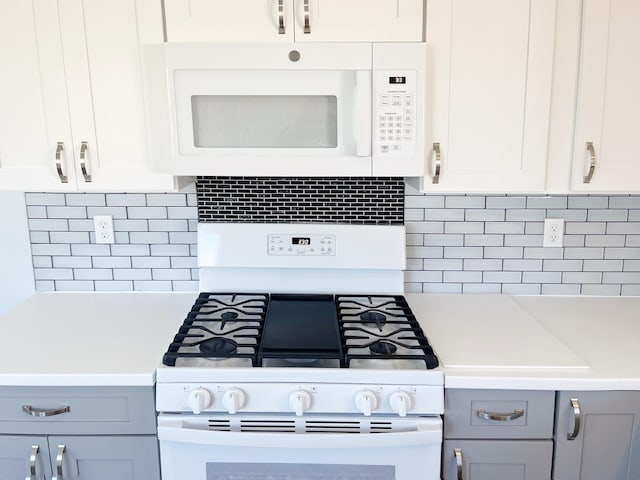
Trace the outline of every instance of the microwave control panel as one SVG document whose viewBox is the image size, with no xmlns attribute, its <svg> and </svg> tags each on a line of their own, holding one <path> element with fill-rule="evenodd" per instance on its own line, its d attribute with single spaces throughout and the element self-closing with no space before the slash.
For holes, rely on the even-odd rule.
<svg viewBox="0 0 640 480">
<path fill-rule="evenodd" d="M 336 239 L 335 235 L 312 234 L 297 235 L 293 234 L 268 234 L 267 251 L 268 255 L 291 256 L 336 256 Z"/>
<path fill-rule="evenodd" d="M 374 71 L 373 128 L 373 133 L 375 153 L 379 154 L 396 156 L 413 155 L 416 149 L 416 109 L 417 75 L 416 71 Z"/>
</svg>

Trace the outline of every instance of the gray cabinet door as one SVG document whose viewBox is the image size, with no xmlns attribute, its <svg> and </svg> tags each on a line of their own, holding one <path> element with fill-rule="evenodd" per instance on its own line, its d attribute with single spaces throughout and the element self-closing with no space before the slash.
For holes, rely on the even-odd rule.
<svg viewBox="0 0 640 480">
<path fill-rule="evenodd" d="M 49 461 L 49 452 L 46 437 L 14 436 L 2 435 L 0 438 L 0 480 L 11 480 L 29 478 L 31 473 L 30 464 L 30 459 L 33 452 L 34 456 L 36 479 L 42 480 L 46 474 L 46 478 L 51 478 L 51 473 Z M 37 451 L 32 448 L 37 446 Z"/>
<path fill-rule="evenodd" d="M 62 479 L 69 480 L 160 480 L 158 444 L 155 436 L 52 436 L 48 439 L 52 470 L 57 473 L 59 460 L 57 458 L 61 456 Z"/>
<path fill-rule="evenodd" d="M 443 480 L 457 480 L 461 477 L 465 480 L 549 480 L 551 473 L 551 459 L 553 446 L 551 440 L 445 440 L 443 447 Z M 462 477 L 458 476 L 459 467 L 462 472 Z"/>
<path fill-rule="evenodd" d="M 559 392 L 557 396 L 556 411 L 556 432 L 554 474 L 555 480 L 640 480 L 640 392 L 632 392 L 610 391 L 611 392 Z M 568 439 L 568 435 L 576 430 L 576 419 L 579 419 L 579 429 L 574 440 Z M 572 398 L 577 400 L 579 413 L 570 402 Z"/>
</svg>

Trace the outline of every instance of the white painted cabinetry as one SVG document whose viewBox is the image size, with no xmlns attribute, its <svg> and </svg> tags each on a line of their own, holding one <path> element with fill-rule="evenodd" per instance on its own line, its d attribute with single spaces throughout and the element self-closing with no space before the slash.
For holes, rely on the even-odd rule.
<svg viewBox="0 0 640 480">
<path fill-rule="evenodd" d="M 576 116 L 575 138 L 571 176 L 571 186 L 573 190 L 592 192 L 640 192 L 640 87 L 640 28 L 640 2 L 627 0 L 584 0 L 582 11 L 582 31 Z"/>
<path fill-rule="evenodd" d="M 427 134 L 428 142 L 435 146 L 427 161 L 427 173 L 422 188 L 428 192 L 542 192 L 544 188 L 553 59 L 555 0 L 540 0 L 533 2 L 522 0 L 428 0 L 426 9 L 426 41 L 430 51 L 431 78 L 427 85 L 428 97 L 432 99 L 432 115 Z"/>
<path fill-rule="evenodd" d="M 165 17 L 168 42 L 183 41 L 260 42 L 265 41 L 299 42 L 374 41 L 423 41 L 423 0 L 348 0 L 195 0 L 165 0 Z"/>
<path fill-rule="evenodd" d="M 0 80 L 0 189 L 33 190 L 165 191 L 174 189 L 173 177 L 158 172 L 162 167 L 154 164 L 148 153 L 145 102 L 153 100 L 145 97 L 140 43 L 163 41 L 161 5 L 153 0 L 72 0 L 46 1 L 0 0 L 0 58 L 4 72 Z"/>
</svg>

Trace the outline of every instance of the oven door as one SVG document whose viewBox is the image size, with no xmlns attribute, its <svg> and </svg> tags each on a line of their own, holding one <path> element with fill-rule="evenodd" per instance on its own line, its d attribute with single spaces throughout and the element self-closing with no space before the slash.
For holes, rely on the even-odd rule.
<svg viewBox="0 0 640 480">
<path fill-rule="evenodd" d="M 371 44 L 337 45 L 333 44 L 305 45 L 274 45 L 228 44 L 200 46 L 205 50 L 197 54 L 192 44 L 188 48 L 168 46 L 171 109 L 174 121 L 173 172 L 180 175 L 243 175 L 258 176 L 289 175 L 340 175 L 371 176 Z M 187 58 L 195 56 L 190 64 L 185 63 Z"/>
<path fill-rule="evenodd" d="M 163 480 L 255 480 L 267 478 L 273 480 L 438 480 L 440 476 L 442 425 L 440 417 L 415 417 L 311 416 L 295 417 L 290 415 L 274 416 L 235 415 L 210 417 L 199 415 L 175 415 L 161 414 L 158 419 Z"/>
</svg>

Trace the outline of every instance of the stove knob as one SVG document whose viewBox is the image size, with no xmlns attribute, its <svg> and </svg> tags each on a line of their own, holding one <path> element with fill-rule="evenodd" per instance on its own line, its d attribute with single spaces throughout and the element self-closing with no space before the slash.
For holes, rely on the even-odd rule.
<svg viewBox="0 0 640 480">
<path fill-rule="evenodd" d="M 200 389 L 195 389 L 190 392 L 187 401 L 188 405 L 192 410 L 194 414 L 200 414 L 204 410 L 210 406 L 212 399 L 210 392 L 205 389 L 199 388 Z"/>
<path fill-rule="evenodd" d="M 412 403 L 411 396 L 405 391 L 400 390 L 391 393 L 389 397 L 389 404 L 392 410 L 397 413 L 401 417 L 405 417 L 407 413 L 412 407 Z"/>
<path fill-rule="evenodd" d="M 222 401 L 224 406 L 227 410 L 229 414 L 235 414 L 238 410 L 244 406 L 246 397 L 243 391 L 239 389 L 233 388 L 224 392 Z"/>
<path fill-rule="evenodd" d="M 355 399 L 355 403 L 358 410 L 364 414 L 364 416 L 371 416 L 373 410 L 377 409 L 378 403 L 377 396 L 373 391 L 369 390 L 362 390 L 356 394 Z"/>
<path fill-rule="evenodd" d="M 303 390 L 299 390 L 290 394 L 289 399 L 289 404 L 293 411 L 294 410 L 297 416 L 302 416 L 304 412 L 310 408 L 311 404 L 311 395 L 307 391 Z"/>
</svg>

